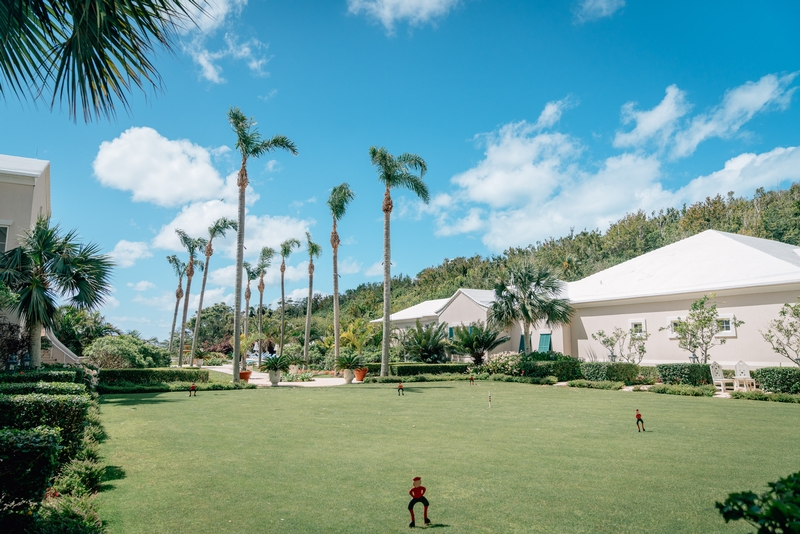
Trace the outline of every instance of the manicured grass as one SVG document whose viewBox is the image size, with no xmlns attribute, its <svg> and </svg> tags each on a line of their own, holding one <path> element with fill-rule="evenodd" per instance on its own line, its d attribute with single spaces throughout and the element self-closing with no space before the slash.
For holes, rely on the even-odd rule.
<svg viewBox="0 0 800 534">
<path fill-rule="evenodd" d="M 100 513 L 112 532 L 138 533 L 349 532 L 408 532 L 408 494 L 413 476 L 422 476 L 434 525 L 447 525 L 441 532 L 749 532 L 745 524 L 725 524 L 713 505 L 733 491 L 765 489 L 766 484 L 799 469 L 800 405 L 501 383 L 408 383 L 405 397 L 398 397 L 393 383 L 326 388 L 279 388 L 201 393 L 194 399 L 183 393 L 102 396 L 102 416 L 109 438 L 102 448 L 106 463 L 124 469 L 125 477 L 112 481 L 98 499 Z M 635 408 L 641 410 L 649 432 L 637 433 L 633 416 Z M 493 402 L 491 410 L 486 399 L 490 389 Z"/>
</svg>

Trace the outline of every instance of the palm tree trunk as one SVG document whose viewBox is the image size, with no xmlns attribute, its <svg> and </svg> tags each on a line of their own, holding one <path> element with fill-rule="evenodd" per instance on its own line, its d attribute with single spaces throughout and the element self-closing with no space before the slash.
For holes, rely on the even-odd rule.
<svg viewBox="0 0 800 534">
<path fill-rule="evenodd" d="M 184 338 L 187 319 L 191 284 L 193 276 L 194 275 L 188 274 L 188 266 L 187 269 L 187 285 L 184 300 L 184 306 L 181 325 L 179 349 L 179 361 L 178 366 L 182 367 L 183 358 Z M 193 356 L 190 353 L 190 362 Z M 190 263 L 194 259 L 190 257 Z"/>
<path fill-rule="evenodd" d="M 282 261 L 280 270 L 281 274 L 281 303 L 280 336 L 279 355 L 283 356 L 284 339 L 285 321 L 284 317 L 285 303 L 285 290 L 284 286 L 285 266 L 285 257 Z"/>
<path fill-rule="evenodd" d="M 171 332 L 169 346 L 169 350 L 171 354 L 173 344 L 175 328 L 179 309 L 179 305 L 183 295 L 182 285 L 182 281 L 179 280 L 179 285 L 176 291 L 176 302 Z"/>
<path fill-rule="evenodd" d="M 243 256 L 245 225 L 245 205 L 246 173 L 243 160 L 239 178 L 238 217 L 237 242 L 236 269 L 235 296 L 234 303 L 234 335 L 233 374 L 233 382 L 239 382 L 239 360 L 241 356 L 241 342 L 240 338 L 241 324 L 241 305 Z M 241 178 L 244 173 L 244 180 Z"/>
<path fill-rule="evenodd" d="M 383 323 L 382 355 L 380 376 L 388 376 L 388 372 L 390 341 L 390 323 L 391 305 L 390 301 L 391 265 L 390 240 L 390 219 L 392 208 L 392 202 L 389 189 L 387 186 L 383 202 L 384 222 L 384 282 Z"/>
<path fill-rule="evenodd" d="M 259 300 L 258 328 L 259 336 L 259 354 L 258 358 L 259 366 L 260 367 L 262 363 L 263 344 L 262 337 L 262 326 L 263 304 L 263 294 L 264 290 L 263 279 L 262 275 L 262 279 L 259 285 L 259 291 L 260 295 Z"/>
<path fill-rule="evenodd" d="M 206 259 L 205 263 L 200 296 L 198 310 L 196 314 L 196 321 L 193 338 L 191 352 L 193 358 L 196 350 L 196 348 L 202 309 L 203 305 L 204 293 L 206 285 L 210 258 L 210 255 L 206 255 Z"/>
<path fill-rule="evenodd" d="M 251 294 L 248 279 L 248 284 L 245 293 L 245 307 L 244 326 L 243 331 L 246 344 L 242 353 L 242 369 L 246 370 L 247 367 L 246 362 L 247 351 L 249 346 L 247 340 L 249 332 L 248 333 L 249 323 L 249 305 Z"/>
<path fill-rule="evenodd" d="M 338 284 L 338 252 L 339 238 L 336 226 L 336 220 L 334 217 L 331 239 L 333 259 L 333 299 L 334 321 L 334 362 L 339 358 L 340 352 L 340 328 Z"/>
<path fill-rule="evenodd" d="M 313 289 L 313 276 L 314 270 L 313 257 L 310 261 L 308 269 L 309 275 L 309 292 L 307 304 L 307 308 L 305 328 L 304 357 L 306 365 L 308 364 L 308 357 L 310 337 L 311 313 Z"/>
<path fill-rule="evenodd" d="M 42 323 L 38 322 L 31 323 L 30 332 L 30 342 L 29 349 L 31 361 L 31 367 L 35 369 L 40 367 L 42 362 L 41 359 L 41 341 Z"/>
<path fill-rule="evenodd" d="M 524 342 L 524 349 L 525 353 L 529 353 L 532 351 L 530 329 L 531 331 L 531 323 L 526 321 L 524 324 L 523 338 Z"/>
</svg>

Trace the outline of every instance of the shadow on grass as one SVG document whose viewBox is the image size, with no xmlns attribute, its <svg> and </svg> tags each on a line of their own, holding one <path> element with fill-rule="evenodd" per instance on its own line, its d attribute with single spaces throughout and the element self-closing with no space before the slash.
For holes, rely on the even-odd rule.
<svg viewBox="0 0 800 534">
<path fill-rule="evenodd" d="M 116 480 L 120 480 L 126 478 L 126 473 L 122 467 L 110 465 L 105 467 L 102 477 L 102 483 L 99 488 L 99 492 L 103 492 L 115 489 L 115 485 L 108 483 Z"/>
<path fill-rule="evenodd" d="M 117 394 L 125 396 L 121 396 L 110 398 L 106 395 L 101 396 L 99 401 L 101 405 L 106 404 L 112 404 L 120 406 L 145 405 L 149 404 L 179 402 L 179 398 L 173 398 L 161 397 L 162 393 L 146 393 L 144 394 Z"/>
</svg>

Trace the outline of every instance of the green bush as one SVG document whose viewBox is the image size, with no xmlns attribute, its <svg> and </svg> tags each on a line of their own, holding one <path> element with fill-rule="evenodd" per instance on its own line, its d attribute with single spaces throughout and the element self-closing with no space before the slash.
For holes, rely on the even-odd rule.
<svg viewBox="0 0 800 534">
<path fill-rule="evenodd" d="M 101 394 L 155 393 L 168 392 L 189 391 L 192 382 L 167 382 L 143 384 L 120 381 L 113 384 L 99 384 L 96 391 Z M 236 383 L 210 382 L 208 383 L 196 383 L 197 391 L 224 390 L 252 389 L 256 389 L 257 385 L 241 382 Z"/>
<path fill-rule="evenodd" d="M 689 396 L 702 396 L 713 397 L 716 392 L 716 388 L 712 385 L 694 386 L 683 384 L 676 384 L 672 385 L 664 384 L 657 384 L 650 387 L 648 391 L 653 393 L 666 394 Z"/>
<path fill-rule="evenodd" d="M 636 378 L 636 383 L 642 385 L 651 385 L 656 383 L 660 378 L 658 370 L 655 366 L 639 366 L 639 373 Z"/>
<path fill-rule="evenodd" d="M 394 363 L 389 366 L 391 375 L 400 376 L 404 377 L 409 376 L 425 374 L 458 373 L 466 373 L 471 364 L 465 363 L 426 364 L 424 363 Z"/>
<path fill-rule="evenodd" d="M 800 394 L 800 367 L 770 367 L 756 370 L 752 373 L 754 377 L 760 384 L 763 390 L 775 393 L 779 393 Z"/>
<path fill-rule="evenodd" d="M 378 376 L 366 377 L 363 383 L 396 383 L 401 382 L 405 383 L 426 382 L 453 381 L 464 381 L 469 380 L 469 374 L 462 374 L 444 373 L 446 374 L 426 375 L 415 375 L 403 377 L 393 376 L 382 377 Z M 516 376 L 501 374 L 493 374 L 483 373 L 472 375 L 475 380 L 491 380 L 507 382 L 516 382 L 521 383 L 551 385 L 557 382 L 556 376 L 549 376 L 540 378 Z"/>
<path fill-rule="evenodd" d="M 522 375 L 526 377 L 539 378 L 544 378 L 548 376 L 556 376 L 558 381 L 567 381 L 581 378 L 582 376 L 580 363 L 577 359 L 571 358 L 554 361 L 528 361 L 523 358 L 520 364 Z"/>
<path fill-rule="evenodd" d="M 745 392 L 737 391 L 731 393 L 731 397 L 737 399 L 767 401 L 793 403 L 800 403 L 800 395 L 795 395 L 783 393 L 765 393 L 762 391 L 749 391 Z"/>
<path fill-rule="evenodd" d="M 368 374 L 373 375 L 380 375 L 381 365 L 380 363 L 364 363 L 366 364 L 362 365 L 368 369 Z"/>
<path fill-rule="evenodd" d="M 583 376 L 586 380 L 593 381 L 602 381 L 623 382 L 627 385 L 633 385 L 636 381 L 639 374 L 639 366 L 633 363 L 617 362 L 582 362 L 580 368 Z"/>
<path fill-rule="evenodd" d="M 11 512 L 27 508 L 30 502 L 37 503 L 43 499 L 50 479 L 56 469 L 61 439 L 59 429 L 42 426 L 25 430 L 6 428 L 0 429 L 0 513 Z M 13 507 L 13 502 L 20 503 Z"/>
<path fill-rule="evenodd" d="M 775 482 L 767 483 L 770 489 L 765 493 L 758 495 L 751 491 L 730 494 L 724 503 L 716 502 L 715 505 L 727 523 L 731 521 L 743 520 L 758 529 L 757 533 L 777 533 L 786 534 L 800 532 L 800 471 Z"/>
<path fill-rule="evenodd" d="M 625 383 L 620 381 L 610 381 L 606 380 L 602 381 L 594 381 L 581 379 L 571 381 L 567 384 L 571 387 L 588 388 L 607 390 L 621 390 L 625 385 Z"/>
<path fill-rule="evenodd" d="M 122 382 L 138 384 L 155 384 L 167 382 L 189 382 L 204 383 L 208 382 L 209 376 L 209 371 L 205 369 L 189 368 L 157 368 L 153 369 L 101 369 L 99 373 L 99 385 L 107 386 Z"/>
<path fill-rule="evenodd" d="M 87 390 L 85 385 L 77 383 L 55 382 L 20 382 L 16 383 L 0 383 L 0 394 L 7 395 L 21 395 L 33 393 L 49 394 L 54 395 L 75 395 L 86 394 Z"/>
<path fill-rule="evenodd" d="M 67 495 L 62 497 L 46 499 L 40 509 L 36 520 L 34 532 L 38 534 L 104 534 L 106 530 L 101 519 L 94 509 L 92 498 L 88 496 L 76 497 Z"/>
<path fill-rule="evenodd" d="M 208 366 L 219 366 L 224 365 L 228 361 L 221 358 L 212 356 L 213 357 L 206 357 L 203 361 L 203 365 Z"/>
<path fill-rule="evenodd" d="M 129 335 L 107 336 L 95 340 L 84 350 L 84 354 L 92 364 L 102 369 L 135 368 L 150 368 L 170 365 L 171 357 L 168 350 L 161 348 Z"/>
<path fill-rule="evenodd" d="M 28 430 L 42 425 L 61 429 L 61 443 L 63 447 L 60 457 L 64 459 L 73 457 L 78 450 L 84 435 L 87 413 L 91 400 L 88 395 L 57 395 L 30 394 L 26 395 L 0 395 L 0 428 L 7 427 Z"/>
<path fill-rule="evenodd" d="M 694 386 L 700 386 L 713 383 L 709 364 L 691 364 L 681 363 L 679 364 L 660 364 L 656 366 L 658 370 L 660 378 L 664 384 L 684 384 Z"/>
<path fill-rule="evenodd" d="M 101 485 L 105 468 L 97 463 L 87 460 L 80 460 L 74 459 L 62 467 L 57 476 L 53 481 L 52 488 L 61 495 L 67 495 L 78 496 L 87 495 L 98 491 Z"/>
<path fill-rule="evenodd" d="M 559 352 L 550 351 L 548 352 L 541 352 L 533 351 L 533 352 L 524 354 L 522 358 L 523 360 L 534 361 L 564 361 L 573 360 L 574 358 L 570 356 L 567 356 Z"/>
<path fill-rule="evenodd" d="M 489 375 L 489 380 L 497 381 L 523 383 L 538 385 L 552 385 L 558 382 L 558 378 L 554 376 L 535 377 L 523 376 L 515 376 L 500 374 Z"/>
<path fill-rule="evenodd" d="M 76 382 L 76 372 L 72 370 L 68 371 L 35 370 L 37 371 L 28 371 L 11 374 L 0 374 L 0 383 L 14 383 L 37 382 L 67 382 L 72 383 Z"/>
</svg>

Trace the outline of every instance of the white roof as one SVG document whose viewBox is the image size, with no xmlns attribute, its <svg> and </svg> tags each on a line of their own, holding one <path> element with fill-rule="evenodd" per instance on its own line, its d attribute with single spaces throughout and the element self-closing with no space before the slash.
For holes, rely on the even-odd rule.
<svg viewBox="0 0 800 534">
<path fill-rule="evenodd" d="M 24 176 L 37 177 L 41 175 L 48 166 L 50 162 L 45 160 L 41 160 L 0 154 L 0 173 L 5 174 L 20 175 Z"/>
<path fill-rule="evenodd" d="M 567 284 L 567 295 L 573 304 L 701 292 L 706 293 L 731 289 L 800 283 L 800 247 L 769 240 L 710 230 L 701 233 L 627 261 L 578 281 Z"/>
<path fill-rule="evenodd" d="M 390 319 L 391 322 L 400 321 L 412 321 L 438 317 L 438 313 L 450 299 L 441 299 L 429 300 L 391 314 Z M 370 321 L 372 323 L 382 322 L 383 318 Z"/>
<path fill-rule="evenodd" d="M 489 308 L 495 300 L 496 298 L 494 290 L 469 289 L 465 288 L 460 288 L 456 293 L 453 298 L 460 292 L 466 295 L 482 307 L 485 308 Z"/>
</svg>

